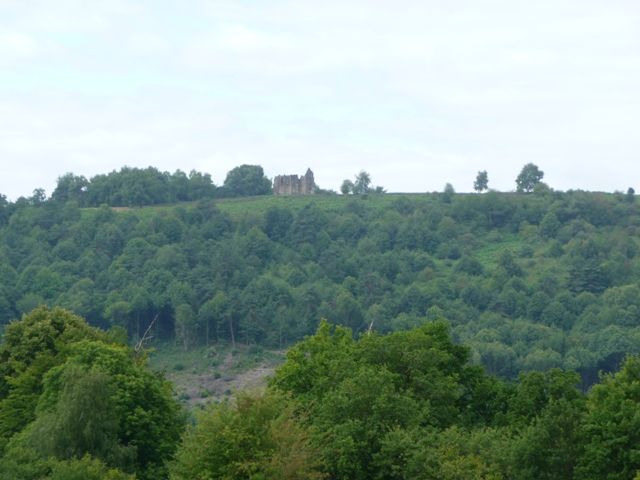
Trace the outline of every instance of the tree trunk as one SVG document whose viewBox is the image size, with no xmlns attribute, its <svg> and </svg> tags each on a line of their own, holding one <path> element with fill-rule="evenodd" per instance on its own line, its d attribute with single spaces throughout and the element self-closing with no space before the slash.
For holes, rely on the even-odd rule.
<svg viewBox="0 0 640 480">
<path fill-rule="evenodd" d="M 230 326 L 230 330 L 232 342 L 232 346 L 235 346 L 235 342 L 234 335 L 232 319 L 232 312 L 230 312 L 229 317 Z"/>
</svg>

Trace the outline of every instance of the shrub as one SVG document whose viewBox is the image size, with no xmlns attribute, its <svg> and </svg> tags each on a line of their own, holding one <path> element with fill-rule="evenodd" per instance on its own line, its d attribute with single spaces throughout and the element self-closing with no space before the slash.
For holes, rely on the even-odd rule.
<svg viewBox="0 0 640 480">
<path fill-rule="evenodd" d="M 248 348 L 247 353 L 250 355 L 255 355 L 261 353 L 262 353 L 263 349 L 259 346 L 254 344 L 255 345 L 252 345 Z"/>
</svg>

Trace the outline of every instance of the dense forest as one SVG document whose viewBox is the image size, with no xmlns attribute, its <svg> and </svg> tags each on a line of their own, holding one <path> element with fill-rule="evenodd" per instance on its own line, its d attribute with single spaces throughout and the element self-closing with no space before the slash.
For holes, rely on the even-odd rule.
<svg viewBox="0 0 640 480">
<path fill-rule="evenodd" d="M 0 320 L 5 334 L 0 349 L 0 479 L 182 478 L 525 479 L 633 479 L 640 465 L 637 451 L 640 389 L 640 297 L 639 206 L 633 191 L 611 194 L 577 191 L 557 192 L 541 182 L 542 172 L 528 164 L 516 181 L 517 192 L 458 194 L 448 183 L 443 192 L 388 195 L 362 171 L 341 195 L 274 196 L 261 167 L 245 165 L 232 170 L 219 188 L 207 174 L 128 169 L 87 179 L 70 174 L 62 176 L 49 199 L 42 190 L 10 203 L 0 195 Z M 162 373 L 149 370 L 145 348 L 169 340 L 187 351 L 203 345 L 253 345 L 280 350 L 293 346 L 266 390 L 238 393 L 234 399 L 186 416 Z M 487 173 L 480 172 L 473 187 L 478 193 L 487 190 Z"/>
<path fill-rule="evenodd" d="M 458 480 L 475 479 L 632 480 L 640 478 L 640 457 L 636 448 L 640 439 L 640 361 L 637 356 L 625 358 L 619 373 L 606 375 L 586 395 L 578 387 L 580 374 L 552 367 L 548 372 L 522 372 L 514 383 L 486 374 L 484 367 L 470 365 L 470 348 L 452 342 L 447 323 L 439 320 L 384 335 L 368 332 L 355 340 L 351 329 L 321 321 L 317 333 L 292 347 L 265 389 L 237 392 L 234 399 L 210 404 L 188 422 L 162 373 L 149 370 L 143 349 L 127 346 L 126 332 L 118 327 L 104 333 L 61 308 L 40 307 L 7 327 L 0 354 L 0 480 L 120 480 L 169 478 L 173 480 L 239 479 L 408 479 Z"/>
<path fill-rule="evenodd" d="M 284 348 L 315 332 L 321 318 L 351 328 L 355 335 L 370 330 L 382 333 L 409 329 L 428 320 L 447 319 L 454 341 L 472 346 L 472 363 L 486 366 L 489 373 L 513 379 L 521 372 L 559 367 L 579 371 L 583 390 L 598 380 L 598 371 L 614 372 L 625 354 L 640 351 L 640 261 L 637 231 L 640 221 L 640 207 L 634 195 L 554 191 L 541 182 L 525 186 L 523 193 L 456 194 L 450 185 L 441 193 L 277 196 L 258 188 L 269 184 L 260 167 L 242 166 L 230 171 L 224 184 L 235 192 L 235 198 L 212 198 L 144 208 L 120 207 L 130 176 L 152 185 L 158 171 L 127 169 L 91 179 L 85 190 L 70 186 L 71 173 L 62 177 L 49 200 L 41 192 L 0 205 L 0 323 L 4 324 L 42 304 L 66 308 L 101 329 L 124 326 L 135 344 L 155 319 L 151 332 L 156 339 L 177 339 L 185 349 L 211 342 L 258 344 L 266 348 Z M 92 196 L 107 179 L 122 190 L 111 190 L 111 195 Z M 192 171 L 191 179 L 208 177 Z M 94 208 L 96 198 L 106 202 Z M 259 191 L 265 195 L 247 197 Z"/>
</svg>

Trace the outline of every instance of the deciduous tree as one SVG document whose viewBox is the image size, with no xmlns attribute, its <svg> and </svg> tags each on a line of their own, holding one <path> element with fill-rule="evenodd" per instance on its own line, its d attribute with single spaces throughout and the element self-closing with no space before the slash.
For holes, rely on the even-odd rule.
<svg viewBox="0 0 640 480">
<path fill-rule="evenodd" d="M 532 163 L 527 163 L 523 168 L 516 179 L 517 190 L 518 192 L 531 193 L 536 185 L 541 181 L 544 176 L 544 172 L 539 169 L 536 165 Z"/>
<path fill-rule="evenodd" d="M 476 192 L 480 193 L 483 191 L 488 189 L 488 175 L 486 170 L 482 171 L 479 171 L 475 180 L 474 183 L 473 187 Z"/>
</svg>

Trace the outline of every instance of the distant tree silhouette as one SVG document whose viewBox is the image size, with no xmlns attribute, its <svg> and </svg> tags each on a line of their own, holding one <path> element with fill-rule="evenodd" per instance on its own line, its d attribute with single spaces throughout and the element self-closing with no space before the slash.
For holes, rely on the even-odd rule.
<svg viewBox="0 0 640 480">
<path fill-rule="evenodd" d="M 537 166 L 532 163 L 527 163 L 523 168 L 517 178 L 516 177 L 517 191 L 520 192 L 529 193 L 533 191 L 534 187 L 541 181 L 544 176 L 544 172 L 540 170 Z"/>
<path fill-rule="evenodd" d="M 488 175 L 486 170 L 482 171 L 479 171 L 478 173 L 473 187 L 476 192 L 480 193 L 483 191 L 488 189 Z"/>
</svg>

